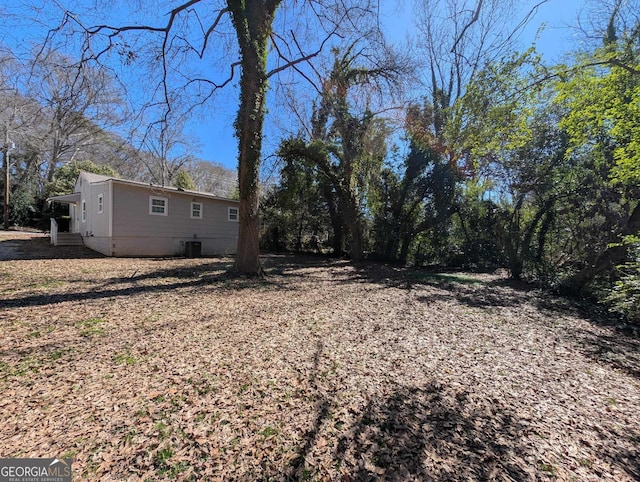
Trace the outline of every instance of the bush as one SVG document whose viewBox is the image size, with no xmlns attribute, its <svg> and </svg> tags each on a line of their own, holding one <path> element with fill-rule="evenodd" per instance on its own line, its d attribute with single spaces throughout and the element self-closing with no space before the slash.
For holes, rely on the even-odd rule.
<svg viewBox="0 0 640 482">
<path fill-rule="evenodd" d="M 624 315 L 631 323 L 640 325 L 640 238 L 636 236 L 628 236 L 624 238 L 623 244 L 628 247 L 631 261 L 617 267 L 621 275 L 608 292 L 605 299 L 610 305 L 611 311 Z"/>
</svg>

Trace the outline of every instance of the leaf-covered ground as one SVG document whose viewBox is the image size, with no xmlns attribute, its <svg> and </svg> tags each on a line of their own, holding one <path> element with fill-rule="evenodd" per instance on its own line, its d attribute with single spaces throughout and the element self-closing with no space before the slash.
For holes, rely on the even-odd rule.
<svg viewBox="0 0 640 482">
<path fill-rule="evenodd" d="M 265 257 L 266 281 L 235 280 L 224 276 L 231 259 L 118 259 L 98 257 L 81 248 L 49 248 L 45 237 L 0 235 L 0 258 L 19 258 L 0 262 L 0 457 L 74 457 L 74 480 L 574 480 L 640 480 L 640 343 L 571 303 L 493 275 L 426 273 L 373 264 L 354 265 L 341 261 L 277 256 Z"/>
</svg>

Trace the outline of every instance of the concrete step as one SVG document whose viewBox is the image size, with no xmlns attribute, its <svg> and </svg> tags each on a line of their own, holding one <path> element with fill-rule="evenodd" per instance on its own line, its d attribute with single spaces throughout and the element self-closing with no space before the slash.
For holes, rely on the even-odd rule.
<svg viewBox="0 0 640 482">
<path fill-rule="evenodd" d="M 58 233 L 57 238 L 57 246 L 84 246 L 83 240 L 80 234 L 76 233 Z"/>
</svg>

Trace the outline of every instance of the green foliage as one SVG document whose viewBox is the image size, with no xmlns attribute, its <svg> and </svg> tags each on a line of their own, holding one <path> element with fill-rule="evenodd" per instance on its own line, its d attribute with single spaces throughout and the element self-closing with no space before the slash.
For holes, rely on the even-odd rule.
<svg viewBox="0 0 640 482">
<path fill-rule="evenodd" d="M 569 78 L 558 84 L 559 94 L 558 100 L 568 107 L 568 113 L 562 122 L 562 127 L 569 133 L 573 149 L 582 149 L 587 147 L 603 156 L 609 150 L 615 163 L 610 173 L 610 181 L 640 185 L 640 59 L 638 46 L 640 31 L 637 29 L 632 32 L 626 32 L 618 39 L 597 50 L 593 54 L 580 57 Z M 563 65 L 557 69 L 567 70 Z"/>
<path fill-rule="evenodd" d="M 67 194 L 73 192 L 76 182 L 81 171 L 113 177 L 118 177 L 118 173 L 114 169 L 109 166 L 96 164 L 88 160 L 83 161 L 73 162 L 64 165 L 56 169 L 53 180 L 45 186 L 45 191 L 46 197 Z"/>
<path fill-rule="evenodd" d="M 506 266 L 508 261 L 503 247 L 499 241 L 504 238 L 504 222 L 505 218 L 503 208 L 490 199 L 492 185 L 486 181 L 471 179 L 460 184 L 457 204 L 456 215 L 452 219 L 449 244 L 447 252 L 446 264 L 458 267 L 485 269 Z"/>
<path fill-rule="evenodd" d="M 566 136 L 558 126 L 558 118 L 563 114 L 548 101 L 555 95 L 549 88 L 536 80 L 546 75 L 546 69 L 532 49 L 522 54 L 516 54 L 479 72 L 463 97 L 456 103 L 454 119 L 448 133 L 471 181 L 467 186 L 474 186 L 474 190 L 467 192 L 458 211 L 458 219 L 465 238 L 463 253 L 467 253 L 471 262 L 481 264 L 491 264 L 505 255 L 513 278 L 518 278 L 544 257 L 547 233 L 554 218 L 556 205 L 561 195 L 566 195 L 568 176 L 572 169 L 565 154 L 567 150 Z M 484 192 L 474 193 L 482 185 Z M 483 220 L 484 227 L 478 226 L 478 220 Z M 488 236 L 476 232 L 486 233 L 489 228 Z"/>
<path fill-rule="evenodd" d="M 458 156 L 468 159 L 470 167 L 479 167 L 479 163 L 490 163 L 496 154 L 516 150 L 524 146 L 531 137 L 531 129 L 530 120 L 541 99 L 540 95 L 543 85 L 536 80 L 546 75 L 546 69 L 533 48 L 521 54 L 516 52 L 510 56 L 487 66 L 476 75 L 464 94 L 456 103 L 453 109 L 452 120 L 447 126 L 445 133 L 448 143 Z"/>
<path fill-rule="evenodd" d="M 567 113 L 559 124 L 568 134 L 569 156 L 574 159 L 572 182 L 575 195 L 565 203 L 563 219 L 565 226 L 555 245 L 564 260 L 561 286 L 570 293 L 590 294 L 600 300 L 609 299 L 615 311 L 632 314 L 635 301 L 634 286 L 634 250 L 621 247 L 618 242 L 626 235 L 637 233 L 640 226 L 635 201 L 640 195 L 640 153 L 638 141 L 640 121 L 640 54 L 637 29 L 618 32 L 612 23 L 604 46 L 590 54 L 577 57 L 575 65 L 570 68 L 563 66 L 557 68 L 561 80 L 557 84 L 557 103 Z"/>
<path fill-rule="evenodd" d="M 438 236 L 439 230 L 449 219 L 453 212 L 458 176 L 454 167 L 432 148 L 419 141 L 411 144 L 408 155 L 404 160 L 399 171 L 390 166 L 383 170 L 373 206 L 374 216 L 374 227 L 375 251 L 378 256 L 388 260 L 397 260 L 405 264 L 411 256 L 415 260 L 414 251 L 419 235 L 429 232 L 432 243 Z M 420 241 L 426 241 L 423 236 Z M 436 257 L 433 251 L 431 257 Z"/>
<path fill-rule="evenodd" d="M 301 141 L 292 139 L 284 142 L 281 151 L 284 164 L 280 172 L 280 183 L 268 192 L 262 202 L 263 222 L 266 227 L 261 239 L 263 248 L 278 251 L 285 250 L 302 251 L 322 249 L 318 239 L 325 240 L 331 226 L 328 208 L 322 192 L 328 187 L 312 162 L 293 154 L 296 143 Z"/>
<path fill-rule="evenodd" d="M 604 300 L 610 304 L 611 311 L 624 315 L 632 323 L 640 325 L 640 237 L 636 235 L 624 236 L 622 244 L 628 249 L 630 259 L 629 261 L 616 267 L 620 277 L 607 292 Z"/>
<path fill-rule="evenodd" d="M 190 190 L 196 190 L 196 185 L 187 172 L 183 170 L 179 170 L 175 175 L 172 181 L 174 186 L 179 189 Z"/>
<path fill-rule="evenodd" d="M 36 206 L 35 190 L 29 184 L 17 184 L 12 191 L 10 197 L 10 204 L 9 208 L 10 220 L 10 224 L 17 226 L 27 226 L 37 213 Z"/>
</svg>

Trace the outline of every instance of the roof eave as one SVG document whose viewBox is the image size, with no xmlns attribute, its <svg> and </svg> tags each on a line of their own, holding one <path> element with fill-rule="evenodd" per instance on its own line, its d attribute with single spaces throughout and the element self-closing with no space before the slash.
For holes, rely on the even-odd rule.
<svg viewBox="0 0 640 482">
<path fill-rule="evenodd" d="M 81 198 L 81 193 L 72 193 L 66 195 L 52 196 L 46 199 L 47 203 L 56 202 L 72 204 L 76 204 L 80 202 Z"/>
</svg>

